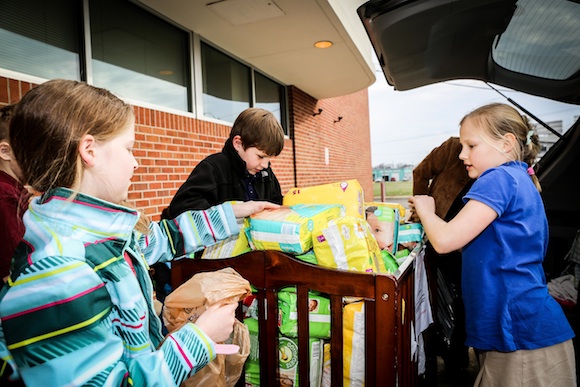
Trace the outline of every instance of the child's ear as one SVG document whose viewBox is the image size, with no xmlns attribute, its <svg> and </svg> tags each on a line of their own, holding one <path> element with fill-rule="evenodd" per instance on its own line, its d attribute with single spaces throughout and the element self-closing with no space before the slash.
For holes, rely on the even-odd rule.
<svg viewBox="0 0 580 387">
<path fill-rule="evenodd" d="M 5 161 L 10 161 L 14 159 L 14 155 L 13 154 L 12 149 L 9 143 L 5 141 L 1 141 L 0 144 L 0 159 L 4 160 Z"/>
<path fill-rule="evenodd" d="M 79 154 L 83 162 L 87 167 L 91 167 L 95 165 L 95 151 L 96 141 L 92 135 L 86 134 L 81 139 L 79 143 Z"/>
<path fill-rule="evenodd" d="M 243 145 L 243 143 L 240 135 L 236 135 L 232 140 L 233 145 L 235 149 L 239 151 L 243 151 L 244 150 Z"/>
<path fill-rule="evenodd" d="M 517 141 L 517 140 L 514 134 L 510 133 L 506 133 L 504 136 L 502 147 L 504 152 L 507 153 L 511 153 L 514 148 Z"/>
</svg>

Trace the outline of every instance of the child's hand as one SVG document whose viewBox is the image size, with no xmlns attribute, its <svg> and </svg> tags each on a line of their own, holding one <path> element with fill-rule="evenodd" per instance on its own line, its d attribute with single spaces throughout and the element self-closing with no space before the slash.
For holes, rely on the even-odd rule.
<svg viewBox="0 0 580 387">
<path fill-rule="evenodd" d="M 435 213 L 435 203 L 433 197 L 425 195 L 415 195 L 408 199 L 410 211 L 421 219 L 423 214 L 431 213 Z"/>
<path fill-rule="evenodd" d="M 232 204 L 233 211 L 236 217 L 236 218 L 240 218 L 247 217 L 253 214 L 261 211 L 267 209 L 276 209 L 280 208 L 280 205 L 272 203 L 265 201 L 247 201 L 247 202 Z"/>
<path fill-rule="evenodd" d="M 215 304 L 209 307 L 205 312 L 200 315 L 195 324 L 207 334 L 213 341 L 217 343 L 226 341 L 230 336 L 233 330 L 233 326 L 235 321 L 235 311 L 238 305 L 237 303 L 230 303 L 228 304 Z"/>
</svg>

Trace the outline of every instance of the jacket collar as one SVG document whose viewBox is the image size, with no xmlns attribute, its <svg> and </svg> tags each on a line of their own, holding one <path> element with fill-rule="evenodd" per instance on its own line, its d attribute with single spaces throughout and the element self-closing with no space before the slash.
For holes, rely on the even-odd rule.
<svg viewBox="0 0 580 387">
<path fill-rule="evenodd" d="M 138 212 L 133 209 L 112 203 L 84 194 L 75 192 L 66 188 L 56 188 L 45 193 L 39 197 L 33 199 L 27 214 L 32 222 L 39 218 L 49 227 L 58 232 L 75 237 L 86 242 L 108 238 L 115 238 L 126 240 L 130 239 L 138 219 Z"/>
<path fill-rule="evenodd" d="M 244 176 L 245 177 L 247 173 L 246 165 L 245 161 L 241 158 L 235 148 L 234 148 L 232 140 L 228 138 L 222 150 L 222 151 L 228 158 L 228 159 L 232 161 L 232 167 L 236 175 Z"/>
</svg>

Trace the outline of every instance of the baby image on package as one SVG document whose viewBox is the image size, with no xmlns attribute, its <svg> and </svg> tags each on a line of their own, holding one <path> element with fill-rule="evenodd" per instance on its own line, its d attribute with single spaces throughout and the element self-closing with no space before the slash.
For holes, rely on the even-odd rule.
<svg viewBox="0 0 580 387">
<path fill-rule="evenodd" d="M 398 229 L 400 218 L 398 210 L 388 205 L 376 202 L 378 203 L 365 203 L 365 209 L 366 219 L 370 226 L 374 236 L 381 250 L 387 250 L 393 254 L 396 252 L 397 245 Z"/>
<path fill-rule="evenodd" d="M 326 297 L 313 292 L 308 292 L 309 318 L 309 331 L 310 337 L 320 338 L 325 339 L 330 338 L 331 327 L 330 310 L 330 300 Z M 279 317 L 279 329 L 281 334 L 290 337 L 297 337 L 298 330 L 297 309 L 297 295 L 294 287 L 289 287 L 281 290 L 278 294 L 280 319 Z"/>
</svg>

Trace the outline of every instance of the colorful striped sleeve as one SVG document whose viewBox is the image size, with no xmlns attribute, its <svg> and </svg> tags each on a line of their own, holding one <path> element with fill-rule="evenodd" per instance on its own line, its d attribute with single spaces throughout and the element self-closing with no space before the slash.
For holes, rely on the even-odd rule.
<svg viewBox="0 0 580 387">
<path fill-rule="evenodd" d="M 202 368 L 215 358 L 215 348 L 212 340 L 194 324 L 190 323 L 169 335 L 159 349 L 155 352 L 155 356 L 144 356 L 133 359 L 128 365 L 132 384 L 136 386 L 155 385 L 155 382 L 167 385 L 171 379 L 178 385 L 188 377 Z M 162 364 L 157 361 L 163 359 Z"/>
<path fill-rule="evenodd" d="M 231 236 L 239 233 L 239 228 L 230 202 L 212 207 L 207 210 L 187 211 L 172 220 L 163 220 L 158 223 L 150 223 L 150 234 L 141 236 L 139 244 L 149 265 L 158 262 L 166 262 L 178 257 L 193 257 L 195 252 L 212 245 Z"/>
</svg>

